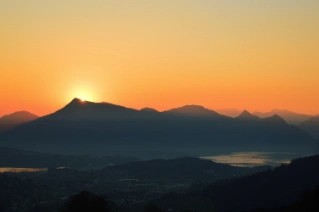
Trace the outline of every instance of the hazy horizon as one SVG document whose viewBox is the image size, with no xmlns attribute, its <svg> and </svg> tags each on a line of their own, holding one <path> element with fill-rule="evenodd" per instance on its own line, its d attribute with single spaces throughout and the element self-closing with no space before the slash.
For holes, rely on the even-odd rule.
<svg viewBox="0 0 319 212">
<path fill-rule="evenodd" d="M 158 108 L 145 106 L 139 107 L 140 108 L 129 107 L 133 109 L 140 110 L 144 108 L 151 108 L 156 110 L 160 112 L 163 112 L 168 110 L 185 106 L 194 106 L 194 105 L 198 106 L 202 106 L 207 109 L 217 112 L 220 114 L 232 117 L 234 117 L 241 114 L 243 111 L 247 111 L 253 114 L 256 113 L 269 113 L 277 111 L 283 111 L 295 113 L 303 115 L 315 116 L 319 116 L 319 113 L 309 114 L 304 113 L 296 111 L 292 111 L 287 109 L 274 108 L 269 110 L 261 111 L 251 111 L 244 108 L 243 109 L 233 108 L 211 108 L 204 105 L 194 104 L 187 104 L 183 105 L 178 105 L 160 110 Z M 75 97 L 71 99 L 70 100 L 70 101 L 65 103 L 65 104 L 58 108 L 54 110 L 47 113 L 42 114 L 32 111 L 27 110 L 22 108 L 18 110 L 2 114 L 0 112 L 0 118 L 7 115 L 13 114 L 17 112 L 25 111 L 39 116 L 44 116 L 55 112 L 63 107 L 69 103 L 74 99 L 79 99 L 84 102 L 105 103 L 109 103 L 126 107 L 128 107 L 127 105 L 121 105 L 114 102 L 102 101 L 93 101 L 77 98 L 79 97 Z"/>
<path fill-rule="evenodd" d="M 138 1 L 102 1 L 98 0 L 86 1 L 48 1 L 32 0 L 13 1 L 5 0 L 0 3 L 1 30 L 0 71 L 1 75 L 0 82 L 0 115 L 23 109 L 39 114 L 47 114 L 62 106 L 70 99 L 75 96 L 98 102 L 103 100 L 134 108 L 140 108 L 146 106 L 163 110 L 187 104 L 203 105 L 209 108 L 231 108 L 246 109 L 250 111 L 268 111 L 274 108 L 281 108 L 301 113 L 312 114 L 319 113 L 319 86 L 317 82 L 319 77 L 318 51 L 319 47 L 319 2 L 311 0 L 300 1 L 292 0 L 228 1 L 214 0 Z"/>
</svg>

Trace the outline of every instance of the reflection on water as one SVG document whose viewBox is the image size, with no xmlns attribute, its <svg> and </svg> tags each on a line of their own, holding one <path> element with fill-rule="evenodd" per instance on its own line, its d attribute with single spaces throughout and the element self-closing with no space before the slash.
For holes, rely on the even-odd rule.
<svg viewBox="0 0 319 212">
<path fill-rule="evenodd" d="M 0 173 L 15 172 L 13 173 L 29 172 L 42 172 L 47 171 L 47 168 L 23 168 L 7 167 L 0 167 Z"/>
<path fill-rule="evenodd" d="M 277 166 L 281 164 L 285 164 L 290 163 L 291 159 L 292 159 L 297 156 L 291 153 L 275 152 L 236 152 L 234 153 L 227 154 L 221 155 L 207 156 L 203 157 L 202 158 L 211 160 L 218 163 L 222 163 L 232 165 L 234 166 L 247 167 L 259 166 L 264 165 Z"/>
</svg>

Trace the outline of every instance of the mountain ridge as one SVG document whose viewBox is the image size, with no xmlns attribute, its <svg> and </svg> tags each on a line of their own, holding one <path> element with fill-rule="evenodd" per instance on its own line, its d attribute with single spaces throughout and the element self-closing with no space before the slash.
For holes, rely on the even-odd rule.
<svg viewBox="0 0 319 212">
<path fill-rule="evenodd" d="M 141 151 L 145 153 L 154 151 L 161 152 L 161 155 L 171 152 L 180 152 L 187 155 L 200 155 L 223 151 L 272 150 L 283 151 L 287 149 L 311 149 L 315 140 L 300 129 L 289 125 L 278 116 L 261 119 L 245 120 L 224 116 L 201 106 L 190 105 L 163 112 L 152 112 L 145 110 L 137 110 L 105 102 L 99 103 L 84 101 L 75 98 L 65 106 L 53 113 L 29 123 L 20 126 L 6 133 L 0 134 L 0 145 L 37 151 L 51 151 L 55 153 L 88 153 L 97 154 L 114 153 L 136 156 Z"/>
<path fill-rule="evenodd" d="M 199 105 L 195 105 L 194 104 L 190 105 L 186 105 L 168 110 L 162 112 L 164 113 L 168 113 L 178 115 L 190 116 L 197 117 L 227 117 L 220 114 L 213 110 L 208 109 L 203 106 Z"/>
<path fill-rule="evenodd" d="M 252 114 L 248 111 L 247 110 L 243 110 L 241 114 L 239 116 L 235 117 L 235 118 L 243 120 L 260 120 L 260 119 L 259 117 Z"/>
<path fill-rule="evenodd" d="M 259 117 L 263 118 L 275 115 L 278 115 L 284 119 L 287 123 L 297 125 L 307 120 L 312 117 L 311 115 L 299 113 L 294 112 L 289 110 L 279 109 L 274 109 L 268 112 L 254 112 L 253 114 L 258 116 Z"/>
</svg>

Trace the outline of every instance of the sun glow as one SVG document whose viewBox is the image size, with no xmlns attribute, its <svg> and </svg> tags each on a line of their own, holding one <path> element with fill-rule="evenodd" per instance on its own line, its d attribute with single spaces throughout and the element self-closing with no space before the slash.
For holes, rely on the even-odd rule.
<svg viewBox="0 0 319 212">
<path fill-rule="evenodd" d="M 71 91 L 69 96 L 68 99 L 77 98 L 78 98 L 82 101 L 97 101 L 97 98 L 96 93 L 93 88 L 89 86 L 85 86 L 81 85 L 81 87 L 74 87 Z"/>
<path fill-rule="evenodd" d="M 286 109 L 300 113 L 318 114 L 319 102 L 319 23 L 319 1 L 312 0 L 298 1 L 289 0 L 276 1 L 272 0 L 212 1 L 116 1 L 86 0 L 70 1 L 46 1 L 40 0 L 24 1 L 0 0 L 0 116 L 21 110 L 26 110 L 42 115 L 53 112 L 76 97 L 95 102 L 111 102 L 134 108 L 152 107 L 162 111 L 188 104 L 199 104 L 212 109 L 233 108 L 265 112 L 277 108 Z"/>
<path fill-rule="evenodd" d="M 74 94 L 74 98 L 75 97 L 79 98 L 81 101 L 93 101 L 96 99 L 93 96 L 93 94 L 86 90 L 80 90 Z"/>
</svg>

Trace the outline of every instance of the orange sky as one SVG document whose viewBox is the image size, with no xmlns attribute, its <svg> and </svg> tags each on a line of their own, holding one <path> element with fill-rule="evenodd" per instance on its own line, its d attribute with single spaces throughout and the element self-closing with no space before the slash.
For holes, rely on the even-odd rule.
<svg viewBox="0 0 319 212">
<path fill-rule="evenodd" d="M 55 111 L 76 96 L 99 102 L 106 101 L 136 108 L 148 106 L 162 110 L 186 104 L 200 104 L 213 109 L 230 108 L 247 109 L 253 111 L 266 111 L 276 108 L 287 109 L 302 113 L 319 114 L 319 1 L 313 0 L 261 0 L 257 1 L 245 0 L 240 1 L 220 0 L 148 0 L 131 1 L 71 0 L 67 1 L 57 0 L 22 0 L 18 1 L 2 0 L 0 4 L 0 115 L 24 109 L 41 115 Z"/>
</svg>

